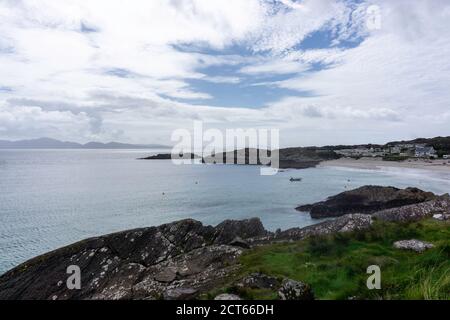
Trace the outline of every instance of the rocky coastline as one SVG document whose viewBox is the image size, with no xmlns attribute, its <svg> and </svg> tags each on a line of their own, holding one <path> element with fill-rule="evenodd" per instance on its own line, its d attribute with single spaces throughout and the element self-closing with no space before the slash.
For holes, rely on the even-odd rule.
<svg viewBox="0 0 450 320">
<path fill-rule="evenodd" d="M 323 161 L 338 159 L 340 156 L 333 151 L 309 147 L 311 148 L 287 148 L 279 150 L 279 154 L 278 169 L 304 169 L 316 167 L 318 165 Z M 256 165 L 267 165 L 267 159 L 263 161 L 263 159 L 271 156 L 271 151 L 260 149 L 254 149 L 246 148 L 244 149 L 225 152 L 203 157 L 195 154 L 189 153 L 182 155 L 178 159 L 201 159 L 201 163 L 212 164 L 218 164 L 222 163 L 231 164 Z M 171 160 L 173 156 L 169 153 L 164 153 L 141 158 L 137 160 Z M 256 155 L 256 159 L 251 158 Z"/>
<path fill-rule="evenodd" d="M 240 258 L 246 251 L 276 243 L 288 243 L 312 237 L 353 232 L 363 232 L 371 227 L 374 221 L 404 222 L 421 220 L 437 215 L 448 218 L 450 213 L 450 199 L 449 195 L 439 196 L 406 188 L 405 195 L 412 193 L 420 196 L 423 201 L 419 203 L 397 202 L 397 206 L 374 211 L 370 208 L 370 214 L 357 212 L 350 206 L 348 212 L 336 218 L 303 228 L 294 228 L 282 231 L 271 232 L 265 229 L 260 220 L 256 218 L 239 221 L 227 220 L 214 227 L 204 225 L 199 221 L 188 219 L 153 227 L 130 230 L 84 240 L 37 257 L 22 264 L 0 276 L 0 299 L 103 299 L 196 299 L 207 293 L 220 287 L 237 275 L 240 267 Z M 259 274 L 254 274 L 235 280 L 235 286 L 239 287 L 243 283 L 262 283 L 279 291 L 279 298 L 313 299 L 311 288 L 307 284 L 287 279 L 275 279 Z M 82 285 L 80 290 L 69 290 L 66 285 L 67 269 L 69 265 L 77 265 L 81 268 Z M 222 295 L 220 299 L 229 299 L 231 297 Z M 391 190 L 395 195 L 401 190 Z M 292 296 L 296 292 L 300 294 Z"/>
<path fill-rule="evenodd" d="M 309 212 L 312 218 L 320 218 L 335 217 L 350 213 L 371 213 L 382 210 L 413 204 L 420 203 L 436 199 L 438 196 L 430 192 L 426 192 L 416 188 L 411 188 L 401 189 L 393 187 L 377 186 L 364 186 L 353 190 L 346 191 L 319 202 L 312 204 L 298 206 L 296 210 L 304 212 Z"/>
</svg>

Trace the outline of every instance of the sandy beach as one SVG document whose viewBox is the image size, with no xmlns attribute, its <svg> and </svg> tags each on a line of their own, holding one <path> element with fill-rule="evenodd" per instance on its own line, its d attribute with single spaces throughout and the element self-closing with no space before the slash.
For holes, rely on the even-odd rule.
<svg viewBox="0 0 450 320">
<path fill-rule="evenodd" d="M 386 168 L 404 168 L 422 170 L 427 170 L 443 172 L 450 173 L 450 160 L 434 160 L 416 159 L 412 159 L 404 161 L 384 161 L 379 158 L 364 158 L 358 159 L 344 158 L 339 159 L 321 162 L 318 167 L 341 167 L 358 169 L 375 170 Z"/>
</svg>

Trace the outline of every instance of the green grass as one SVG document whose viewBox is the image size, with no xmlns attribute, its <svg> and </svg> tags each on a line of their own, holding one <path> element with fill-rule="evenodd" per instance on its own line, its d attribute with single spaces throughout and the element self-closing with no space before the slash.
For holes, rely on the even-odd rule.
<svg viewBox="0 0 450 320">
<path fill-rule="evenodd" d="M 352 297 L 363 299 L 450 299 L 450 223 L 428 220 L 417 223 L 401 224 L 375 222 L 371 230 L 325 237 L 317 237 L 293 243 L 268 245 L 253 249 L 244 254 L 241 259 L 242 266 L 239 276 L 254 272 L 261 272 L 278 277 L 285 277 L 310 283 L 318 299 L 345 299 Z M 392 245 L 394 241 L 413 238 L 432 242 L 435 247 L 422 253 L 394 249 Z M 366 273 L 367 266 L 375 264 L 381 267 L 381 290 L 369 290 L 365 284 L 370 275 Z M 275 294 L 266 290 L 250 290 L 242 293 L 246 298 L 263 299 L 277 298 Z"/>
</svg>

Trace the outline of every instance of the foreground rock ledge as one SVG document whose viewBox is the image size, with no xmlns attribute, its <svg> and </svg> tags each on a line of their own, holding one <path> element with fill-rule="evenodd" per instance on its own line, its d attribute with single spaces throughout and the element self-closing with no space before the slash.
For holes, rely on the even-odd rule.
<svg viewBox="0 0 450 320">
<path fill-rule="evenodd" d="M 426 202 L 379 211 L 371 215 L 363 214 L 349 214 L 305 228 L 294 228 L 274 233 L 265 230 L 260 220 L 256 218 L 239 221 L 227 220 L 213 228 L 191 219 L 183 220 L 155 227 L 136 229 L 84 240 L 32 259 L 11 270 L 0 277 L 0 299 L 195 299 L 200 295 L 218 287 L 239 268 L 239 257 L 246 249 L 242 247 L 242 239 L 250 247 L 274 242 L 299 240 L 312 236 L 368 229 L 374 218 L 387 221 L 415 221 L 431 216 L 437 212 L 448 213 L 450 209 L 450 197 L 444 196 Z M 81 290 L 69 290 L 66 285 L 67 275 L 66 270 L 69 265 L 78 265 L 81 270 Z"/>
</svg>

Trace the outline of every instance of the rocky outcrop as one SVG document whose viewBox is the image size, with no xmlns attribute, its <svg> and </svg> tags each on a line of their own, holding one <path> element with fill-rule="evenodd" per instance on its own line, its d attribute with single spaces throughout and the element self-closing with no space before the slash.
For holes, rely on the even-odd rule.
<svg viewBox="0 0 450 320">
<path fill-rule="evenodd" d="M 331 160 L 338 159 L 340 156 L 333 151 L 326 148 L 307 147 L 305 148 L 285 148 L 279 150 L 279 159 L 280 157 L 279 166 L 280 169 L 304 169 L 308 168 L 315 167 L 323 161 L 327 160 Z"/>
<path fill-rule="evenodd" d="M 397 241 L 393 243 L 394 248 L 406 250 L 411 250 L 420 253 L 428 249 L 430 249 L 434 247 L 434 245 L 430 243 L 422 241 L 416 239 L 412 239 L 410 240 L 403 240 Z"/>
<path fill-rule="evenodd" d="M 0 299 L 184 299 L 193 298 L 217 285 L 230 273 L 236 270 L 237 259 L 244 250 L 227 244 L 237 237 L 244 239 L 251 237 L 266 236 L 268 232 L 263 227 L 259 219 L 236 221 L 229 220 L 216 227 L 206 226 L 197 221 L 189 219 L 154 227 L 137 229 L 85 240 L 32 259 L 11 270 L 0 277 Z M 69 290 L 65 284 L 68 278 L 67 269 L 71 265 L 77 265 L 81 271 L 81 290 Z"/>
<path fill-rule="evenodd" d="M 159 154 L 146 157 L 142 158 L 138 158 L 138 160 L 171 160 L 172 158 L 172 154 L 170 153 L 166 153 L 162 154 Z M 191 159 L 197 159 L 201 158 L 201 157 L 195 154 L 189 153 L 184 153 L 186 154 L 181 154 L 175 157 L 174 156 L 174 160 Z"/>
<path fill-rule="evenodd" d="M 221 294 L 215 297 L 214 300 L 242 300 L 239 296 L 234 294 L 230 294 L 224 293 L 225 294 Z"/>
<path fill-rule="evenodd" d="M 301 240 L 310 237 L 342 232 L 361 231 L 369 228 L 375 219 L 387 221 L 415 221 L 437 214 L 448 215 L 450 211 L 450 197 L 445 195 L 426 202 L 379 211 L 372 214 L 348 214 L 304 228 L 292 228 L 284 231 L 278 230 L 274 233 L 265 230 L 260 220 L 255 218 L 240 221 L 226 220 L 215 227 L 205 226 L 200 222 L 190 219 L 183 220 L 155 227 L 135 229 L 85 240 L 32 259 L 11 270 L 0 277 L 0 299 L 195 299 L 200 295 L 220 286 L 231 276 L 235 276 L 239 268 L 239 258 L 246 248 L 271 243 Z M 246 276 L 236 283 L 236 288 L 265 289 L 279 288 L 281 280 L 258 273 Z M 282 286 L 280 297 L 293 298 L 309 297 L 309 291 L 302 285 L 286 282 Z M 81 269 L 81 289 L 69 290 L 66 284 L 68 278 L 67 267 L 76 265 Z"/>
<path fill-rule="evenodd" d="M 313 236 L 317 236 L 331 234 L 341 232 L 346 232 L 357 231 L 367 229 L 372 225 L 372 219 L 370 215 L 358 214 L 349 214 L 338 218 L 302 228 L 293 228 L 283 231 L 277 232 L 274 236 L 274 240 L 287 240 L 292 241 L 301 240 Z"/>
<path fill-rule="evenodd" d="M 290 279 L 284 279 L 281 288 L 279 289 L 278 294 L 281 300 L 314 300 L 314 295 L 311 287 L 307 284 L 299 281 L 295 281 Z"/>
<path fill-rule="evenodd" d="M 442 221 L 450 220 L 450 214 L 448 213 L 437 213 L 433 214 L 433 219 L 437 220 Z"/>
<path fill-rule="evenodd" d="M 247 289 L 277 289 L 280 285 L 280 281 L 275 278 L 262 273 L 253 273 L 246 276 L 236 283 L 235 286 L 238 290 Z"/>
<path fill-rule="evenodd" d="M 372 215 L 375 218 L 380 219 L 386 221 L 398 222 L 417 221 L 426 218 L 430 217 L 436 214 L 440 214 L 444 217 L 450 214 L 450 196 L 447 194 L 437 197 L 436 199 L 429 201 L 412 205 L 409 205 L 383 210 L 376 212 Z"/>
<path fill-rule="evenodd" d="M 287 148 L 278 150 L 278 169 L 303 169 L 315 167 L 322 161 L 329 160 L 338 159 L 340 156 L 332 150 L 326 148 L 310 147 L 305 148 Z M 272 154 L 271 150 L 247 148 L 224 153 L 219 153 L 202 158 L 204 163 L 212 164 L 221 163 L 236 164 L 259 165 L 270 165 L 270 159 L 268 159 Z"/>
<path fill-rule="evenodd" d="M 226 220 L 215 227 L 205 226 L 200 222 L 190 219 L 175 222 L 155 227 L 136 229 L 88 239 L 32 259 L 11 270 L 0 277 L 0 299 L 167 299 L 192 299 L 218 286 L 230 275 L 235 273 L 239 267 L 238 259 L 246 247 L 278 241 L 289 241 L 302 239 L 308 236 L 358 230 L 370 227 L 371 219 L 366 215 L 348 215 L 332 221 L 327 221 L 305 228 L 295 228 L 274 234 L 264 229 L 260 219 L 254 218 L 240 221 Z M 239 282 L 243 286 L 266 288 L 272 288 L 279 285 L 278 280 L 259 274 L 253 274 Z M 68 277 L 67 268 L 72 265 L 80 266 L 81 274 L 81 290 L 69 290 L 65 284 Z"/>
<path fill-rule="evenodd" d="M 399 189 L 394 187 L 370 186 L 364 186 L 359 188 L 341 193 L 331 197 L 324 201 L 308 205 L 303 205 L 296 208 L 299 211 L 309 212 L 312 218 L 320 218 L 341 216 L 345 214 L 356 213 L 361 213 L 370 214 L 381 210 L 429 201 L 435 199 L 437 196 L 430 192 L 425 192 L 416 188 Z"/>
<path fill-rule="evenodd" d="M 260 219 L 256 218 L 250 218 L 252 219 L 240 220 L 242 221 L 234 220 L 226 220 L 221 223 L 215 227 L 214 243 L 224 243 L 228 244 L 234 241 L 251 238 L 269 235 L 270 233 L 266 231 Z"/>
</svg>

